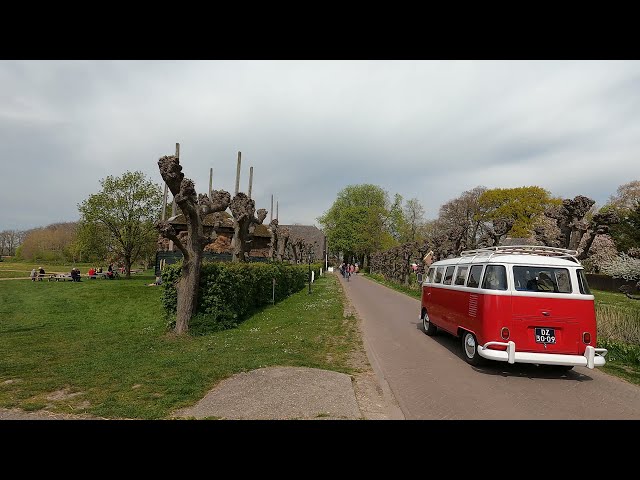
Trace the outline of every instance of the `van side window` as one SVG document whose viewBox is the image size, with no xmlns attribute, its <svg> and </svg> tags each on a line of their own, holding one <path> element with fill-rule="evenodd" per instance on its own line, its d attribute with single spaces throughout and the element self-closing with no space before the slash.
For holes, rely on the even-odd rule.
<svg viewBox="0 0 640 480">
<path fill-rule="evenodd" d="M 466 265 L 464 266 L 458 266 L 458 267 L 454 284 L 457 285 L 464 285 L 469 267 Z"/>
<path fill-rule="evenodd" d="M 498 290 L 507 290 L 506 271 L 505 266 L 501 265 L 488 265 L 486 268 L 483 280 L 482 287 L 483 289 Z"/>
<path fill-rule="evenodd" d="M 467 287 L 477 288 L 479 286 L 479 282 L 483 266 L 481 265 L 475 265 L 471 267 L 467 283 Z"/>
<path fill-rule="evenodd" d="M 444 270 L 444 267 L 438 267 L 436 273 L 434 283 L 439 283 L 441 282 Z"/>
<path fill-rule="evenodd" d="M 448 266 L 446 270 L 444 278 L 443 284 L 450 285 L 452 281 L 454 269 L 455 269 L 455 266 Z"/>
<path fill-rule="evenodd" d="M 436 269 L 434 267 L 430 267 L 428 271 L 426 283 L 432 283 L 434 278 Z"/>
</svg>

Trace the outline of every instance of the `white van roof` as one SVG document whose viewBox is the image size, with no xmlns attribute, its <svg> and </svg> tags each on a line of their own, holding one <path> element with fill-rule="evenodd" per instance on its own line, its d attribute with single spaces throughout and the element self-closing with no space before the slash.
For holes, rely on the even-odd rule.
<svg viewBox="0 0 640 480">
<path fill-rule="evenodd" d="M 571 266 L 573 267 L 580 266 L 580 262 L 576 258 L 577 252 L 572 250 L 550 247 L 523 245 L 518 246 L 511 246 L 491 247 L 473 250 L 463 251 L 459 257 L 441 260 L 433 263 L 431 266 L 455 265 L 459 263 L 465 264 L 488 263 L 500 263 L 519 264 L 567 267 Z"/>
</svg>

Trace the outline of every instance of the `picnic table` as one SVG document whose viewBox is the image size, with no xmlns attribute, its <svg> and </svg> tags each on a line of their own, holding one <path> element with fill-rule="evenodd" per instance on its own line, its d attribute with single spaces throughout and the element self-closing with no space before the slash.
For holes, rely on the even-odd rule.
<svg viewBox="0 0 640 480">
<path fill-rule="evenodd" d="M 92 275 L 86 275 L 91 279 L 98 279 L 96 278 L 108 279 L 108 273 L 110 272 L 103 272 L 97 273 L 97 272 Z M 117 271 L 113 271 L 113 277 L 115 278 L 119 278 L 119 275 Z"/>
<path fill-rule="evenodd" d="M 44 274 L 46 275 L 42 275 L 39 277 L 43 277 L 48 275 L 48 281 L 64 281 L 68 280 L 71 281 L 73 280 L 70 274 Z"/>
</svg>

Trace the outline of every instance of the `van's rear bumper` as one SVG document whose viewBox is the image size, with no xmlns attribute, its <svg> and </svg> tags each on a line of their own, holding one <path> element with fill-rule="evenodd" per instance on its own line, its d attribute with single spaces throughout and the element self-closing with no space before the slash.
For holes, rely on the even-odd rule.
<svg viewBox="0 0 640 480">
<path fill-rule="evenodd" d="M 607 349 L 587 346 L 584 355 L 571 355 L 547 353 L 517 352 L 515 342 L 510 341 L 508 342 L 487 342 L 482 346 L 478 346 L 478 352 L 481 357 L 493 360 L 511 363 L 527 363 L 551 365 L 582 366 L 592 369 L 595 367 L 603 366 L 606 362 L 604 357 L 607 353 Z M 506 351 L 489 349 L 488 346 L 501 346 L 506 347 Z"/>
</svg>

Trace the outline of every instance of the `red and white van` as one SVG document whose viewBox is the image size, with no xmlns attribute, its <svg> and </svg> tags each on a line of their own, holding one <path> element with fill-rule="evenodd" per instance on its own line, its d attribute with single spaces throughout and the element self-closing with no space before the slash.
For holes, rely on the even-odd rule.
<svg viewBox="0 0 640 480">
<path fill-rule="evenodd" d="M 461 338 L 464 357 L 469 364 L 476 365 L 485 359 L 514 363 L 529 363 L 554 366 L 567 371 L 575 366 L 585 366 L 591 369 L 605 364 L 606 348 L 596 348 L 597 337 L 594 298 L 589 289 L 583 268 L 575 257 L 576 251 L 557 248 L 534 246 L 505 246 L 463 251 L 460 257 L 433 262 L 422 283 L 421 320 L 426 334 L 432 336 L 440 329 Z"/>
</svg>

